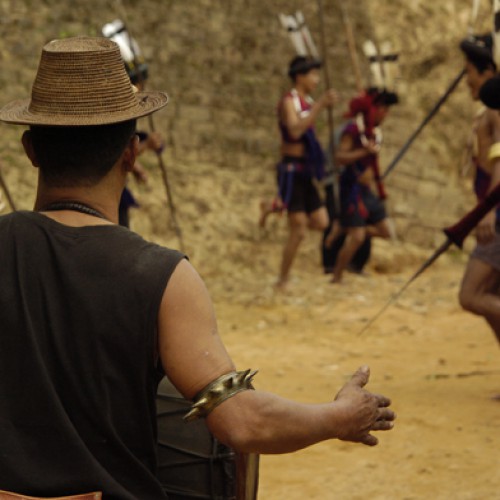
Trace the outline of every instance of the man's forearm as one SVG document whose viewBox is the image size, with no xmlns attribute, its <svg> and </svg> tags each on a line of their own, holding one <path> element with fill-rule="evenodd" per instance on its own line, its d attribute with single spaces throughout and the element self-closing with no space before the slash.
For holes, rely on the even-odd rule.
<svg viewBox="0 0 500 500">
<path fill-rule="evenodd" d="M 259 391 L 245 391 L 224 402 L 207 417 L 207 423 L 212 433 L 221 441 L 238 451 L 242 452 L 268 454 L 276 454 L 292 452 L 324 440 L 337 438 L 336 429 L 340 432 L 342 424 L 342 413 L 335 403 L 317 404 L 303 404 L 294 402 L 270 393 Z"/>
<path fill-rule="evenodd" d="M 370 154 L 365 148 L 358 148 L 348 151 L 338 151 L 336 154 L 336 160 L 339 164 L 343 165 L 347 165 L 362 159 L 366 157 Z"/>
</svg>

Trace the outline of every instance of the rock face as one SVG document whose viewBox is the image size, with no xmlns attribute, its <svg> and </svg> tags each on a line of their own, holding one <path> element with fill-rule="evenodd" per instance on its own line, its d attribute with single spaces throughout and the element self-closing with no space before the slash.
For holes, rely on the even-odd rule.
<svg viewBox="0 0 500 500">
<path fill-rule="evenodd" d="M 319 47 L 317 3 L 277 0 L 267 2 L 195 0 L 101 2 L 97 0 L 81 0 L 61 4 L 53 0 L 39 2 L 2 0 L 0 4 L 1 65 L 0 82 L 3 102 L 28 94 L 42 45 L 50 39 L 66 36 L 99 34 L 103 24 L 117 18 L 123 19 L 143 50 L 150 69 L 149 87 L 167 90 L 171 99 L 168 109 L 155 117 L 156 127 L 165 136 L 168 147 L 166 155 L 179 213 L 186 236 L 206 242 L 213 236 L 217 242 L 223 240 L 225 223 L 233 224 L 241 232 L 256 220 L 258 199 L 274 194 L 273 164 L 278 160 L 278 138 L 275 116 L 276 102 L 287 87 L 286 68 L 294 52 L 278 21 L 277 14 L 302 9 Z M 416 1 L 393 0 L 389 2 L 350 1 L 347 6 L 352 22 L 365 84 L 369 81 L 368 66 L 360 50 L 363 40 L 389 41 L 400 54 L 400 76 L 397 83 L 402 103 L 392 111 L 386 123 L 382 167 L 386 166 L 460 71 L 463 61 L 456 44 L 466 33 L 470 7 L 470 0 Z M 400 239 L 431 247 L 441 240 L 440 228 L 453 222 L 474 203 L 468 182 L 461 178 L 462 156 L 474 109 L 463 82 L 405 156 L 387 182 L 389 196 L 388 205 Z M 335 112 L 335 123 L 340 123 L 349 98 L 355 93 L 355 79 L 348 52 L 342 18 L 336 2 L 324 2 L 327 55 L 333 85 L 342 93 L 344 101 Z M 20 165 L 27 165 L 16 140 L 20 130 L 4 126 L 0 143 L 0 155 L 4 175 L 20 208 L 29 208 L 32 202 L 33 173 Z M 171 236 L 169 226 L 154 219 L 158 216 L 168 219 L 161 180 L 154 167 L 154 158 L 145 158 L 144 162 L 158 182 L 152 182 L 150 191 L 141 192 L 143 211 L 134 215 L 133 227 L 143 233 L 168 240 Z M 318 123 L 319 136 L 326 144 L 328 131 L 325 118 Z M 215 210 L 222 219 L 202 223 L 199 217 Z M 489 27 L 489 12 L 479 12 L 484 32 Z M 278 237 L 283 231 L 282 225 L 276 229 Z"/>
</svg>

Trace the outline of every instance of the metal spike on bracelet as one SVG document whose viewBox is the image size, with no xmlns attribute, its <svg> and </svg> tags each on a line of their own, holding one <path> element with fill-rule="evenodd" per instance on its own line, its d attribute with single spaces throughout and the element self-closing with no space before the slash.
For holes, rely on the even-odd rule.
<svg viewBox="0 0 500 500">
<path fill-rule="evenodd" d="M 247 390 L 253 390 L 252 381 L 258 371 L 249 369 L 244 371 L 233 371 L 223 375 L 214 380 L 195 396 L 193 404 L 190 410 L 183 418 L 186 422 L 205 417 L 216 407 L 239 392 Z"/>
</svg>

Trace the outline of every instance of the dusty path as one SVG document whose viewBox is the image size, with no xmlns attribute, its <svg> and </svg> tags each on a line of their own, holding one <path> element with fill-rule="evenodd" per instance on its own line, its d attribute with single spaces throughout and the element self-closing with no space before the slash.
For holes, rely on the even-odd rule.
<svg viewBox="0 0 500 500">
<path fill-rule="evenodd" d="M 221 332 L 231 354 L 241 368 L 252 367 L 261 370 L 255 382 L 260 387 L 302 401 L 320 402 L 334 396 L 339 387 L 360 364 L 369 364 L 372 371 L 370 389 L 390 396 L 398 416 L 396 430 L 380 436 L 380 445 L 375 448 L 337 442 L 325 443 L 289 456 L 262 457 L 260 495 L 263 500 L 311 498 L 345 500 L 368 499 L 500 499 L 500 404 L 489 399 L 500 390 L 500 351 L 486 324 L 480 319 L 461 311 L 456 299 L 464 258 L 447 256 L 423 276 L 363 337 L 356 335 L 364 323 L 417 267 L 413 264 L 405 266 L 399 274 L 372 274 L 367 277 L 348 275 L 344 286 L 338 287 L 328 284 L 326 277 L 310 271 L 298 271 L 288 295 L 273 295 L 269 279 L 264 283 L 249 272 L 231 284 L 208 278 L 208 285 L 214 297 Z"/>
</svg>

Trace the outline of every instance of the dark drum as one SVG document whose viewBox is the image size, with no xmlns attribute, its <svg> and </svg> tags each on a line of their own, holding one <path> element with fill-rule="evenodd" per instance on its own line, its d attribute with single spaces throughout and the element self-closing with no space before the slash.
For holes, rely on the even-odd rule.
<svg viewBox="0 0 500 500">
<path fill-rule="evenodd" d="M 216 440 L 209 431 L 203 419 L 187 423 L 182 419 L 192 405 L 179 394 L 167 378 L 164 378 L 158 387 L 157 402 L 158 445 L 158 478 L 170 500 L 206 499 L 215 500 L 254 500 L 257 494 L 258 456 L 237 454 L 231 449 Z"/>
</svg>

